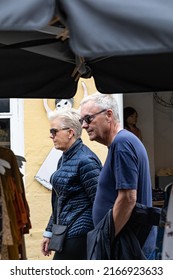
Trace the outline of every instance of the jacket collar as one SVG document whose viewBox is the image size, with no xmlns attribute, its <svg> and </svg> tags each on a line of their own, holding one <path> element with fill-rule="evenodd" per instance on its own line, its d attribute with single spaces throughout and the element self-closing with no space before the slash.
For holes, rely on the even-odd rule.
<svg viewBox="0 0 173 280">
<path fill-rule="evenodd" d="M 63 152 L 63 155 L 62 156 L 64 160 L 66 160 L 70 158 L 82 147 L 83 143 L 80 137 L 79 139 L 77 139 L 74 143 L 67 151 Z"/>
</svg>

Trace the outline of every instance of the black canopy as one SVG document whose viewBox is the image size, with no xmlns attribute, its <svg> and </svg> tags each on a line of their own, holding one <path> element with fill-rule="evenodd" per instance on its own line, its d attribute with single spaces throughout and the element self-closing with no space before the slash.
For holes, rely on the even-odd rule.
<svg viewBox="0 0 173 280">
<path fill-rule="evenodd" d="M 0 97 L 45 98 L 72 98 L 76 93 L 78 81 L 77 74 L 72 75 L 76 66 L 83 78 L 93 77 L 98 91 L 105 93 L 120 93 L 163 91 L 172 91 L 173 87 L 173 81 L 172 77 L 173 69 L 173 21 L 172 12 L 173 4 L 172 0 L 144 0 L 131 0 L 127 1 L 113 0 L 108 0 L 105 7 L 105 1 L 101 0 L 85 0 L 81 1 L 77 0 L 70 1 L 64 0 L 58 0 L 59 12 L 70 31 L 70 37 L 64 41 L 57 39 L 57 35 L 62 31 L 63 27 L 49 26 L 41 30 L 25 31 L 0 31 Z M 85 12 L 81 17 L 81 10 Z M 98 24 L 94 23 L 95 19 Z M 78 9 L 75 9 L 75 4 Z"/>
<path fill-rule="evenodd" d="M 0 32 L 0 60 L 1 64 L 0 71 L 0 98 L 4 97 L 15 98 L 19 97 L 28 98 L 42 98 L 46 97 L 51 98 L 70 98 L 75 95 L 77 88 L 77 83 L 71 75 L 75 67 L 75 58 L 68 45 L 68 41 L 63 42 L 55 39 L 55 36 L 37 31 L 29 32 L 13 31 L 11 32 Z"/>
</svg>

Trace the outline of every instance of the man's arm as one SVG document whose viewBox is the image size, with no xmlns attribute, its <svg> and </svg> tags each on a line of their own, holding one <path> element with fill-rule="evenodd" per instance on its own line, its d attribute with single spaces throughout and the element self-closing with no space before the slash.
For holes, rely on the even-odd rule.
<svg viewBox="0 0 173 280">
<path fill-rule="evenodd" d="M 133 190 L 119 190 L 118 192 L 118 196 L 113 207 L 113 216 L 115 228 L 115 235 L 117 235 L 128 221 L 131 215 L 133 209 L 136 203 L 136 200 L 137 192 L 134 188 Z"/>
</svg>

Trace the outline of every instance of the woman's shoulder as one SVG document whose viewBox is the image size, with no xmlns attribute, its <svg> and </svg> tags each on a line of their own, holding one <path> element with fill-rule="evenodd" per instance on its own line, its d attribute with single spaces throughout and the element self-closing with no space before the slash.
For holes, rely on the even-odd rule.
<svg viewBox="0 0 173 280">
<path fill-rule="evenodd" d="M 96 162 L 98 165 L 102 166 L 100 159 L 98 157 L 87 145 L 83 144 L 79 151 L 77 152 L 79 152 L 78 157 L 79 160 L 81 161 L 81 160 L 89 163 L 90 162 L 94 162 L 92 163 Z"/>
</svg>

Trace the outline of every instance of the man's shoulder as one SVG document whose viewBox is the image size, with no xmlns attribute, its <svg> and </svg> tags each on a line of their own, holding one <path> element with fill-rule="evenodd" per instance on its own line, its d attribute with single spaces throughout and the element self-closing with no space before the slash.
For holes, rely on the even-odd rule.
<svg viewBox="0 0 173 280">
<path fill-rule="evenodd" d="M 139 144 L 140 145 L 142 144 L 143 145 L 139 138 L 133 133 L 125 129 L 122 129 L 117 135 L 114 139 L 113 143 L 115 144 L 118 143 L 126 144 L 127 142 L 127 144 L 131 143 L 135 143 L 135 145 Z"/>
</svg>

